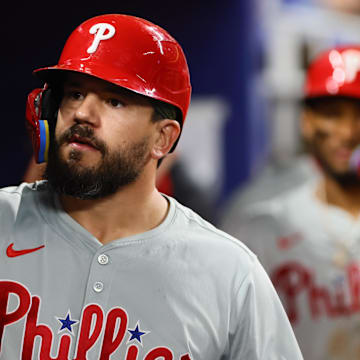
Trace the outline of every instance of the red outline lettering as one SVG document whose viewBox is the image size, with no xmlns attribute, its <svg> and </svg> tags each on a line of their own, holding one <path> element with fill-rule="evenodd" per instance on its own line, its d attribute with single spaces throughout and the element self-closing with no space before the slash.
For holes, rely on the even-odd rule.
<svg viewBox="0 0 360 360">
<path fill-rule="evenodd" d="M 131 345 L 127 350 L 126 356 L 125 359 L 128 360 L 137 360 L 137 358 L 139 350 L 137 346 L 135 345 Z"/>
<path fill-rule="evenodd" d="M 25 316 L 28 311 L 30 307 L 31 300 L 31 296 L 28 290 L 22 285 L 16 282 L 10 281 L 0 281 L 0 354 L 1 352 L 1 348 L 3 335 L 5 327 L 6 326 L 15 322 Z M 16 295 L 19 299 L 19 304 L 16 310 L 11 313 L 7 313 L 8 301 L 11 293 Z"/>
<path fill-rule="evenodd" d="M 114 308 L 108 312 L 107 317 L 105 330 L 102 347 L 100 358 L 100 360 L 108 360 L 113 352 L 118 348 L 122 341 L 125 335 L 126 329 L 127 329 L 128 317 L 126 313 L 123 309 L 119 308 Z M 119 318 L 120 320 L 120 326 L 117 334 L 114 340 L 114 334 L 116 323 Z"/>
<path fill-rule="evenodd" d="M 147 353 L 144 359 L 145 360 L 155 360 L 161 357 L 162 359 L 163 360 L 173 360 L 173 354 L 171 350 L 165 347 L 159 347 L 151 350 Z"/>
<path fill-rule="evenodd" d="M 91 304 L 86 306 L 83 312 L 81 323 L 80 336 L 79 334 L 78 344 L 77 355 L 75 360 L 86 360 L 86 354 L 90 348 L 94 345 L 98 338 L 102 329 L 104 315 L 101 307 L 95 304 Z M 92 335 L 91 333 L 90 335 L 92 320 L 95 315 L 95 324 Z"/>
</svg>

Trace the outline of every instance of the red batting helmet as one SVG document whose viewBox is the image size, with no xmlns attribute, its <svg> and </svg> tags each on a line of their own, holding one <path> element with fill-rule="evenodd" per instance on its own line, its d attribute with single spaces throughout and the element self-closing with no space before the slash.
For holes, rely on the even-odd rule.
<svg viewBox="0 0 360 360">
<path fill-rule="evenodd" d="M 321 53 L 311 62 L 306 75 L 304 94 L 306 98 L 312 98 L 328 96 L 343 96 L 356 98 L 360 98 L 360 46 L 338 46 Z"/>
<path fill-rule="evenodd" d="M 118 14 L 108 14 L 94 17 L 84 22 L 74 30 L 67 40 L 57 65 L 35 70 L 35 74 L 43 80 L 48 81 L 54 73 L 63 70 L 79 72 L 94 76 L 141 94 L 173 105 L 181 110 L 183 123 L 185 120 L 190 101 L 191 93 L 190 77 L 186 59 L 182 49 L 176 40 L 160 27 L 146 20 L 133 16 Z"/>
</svg>

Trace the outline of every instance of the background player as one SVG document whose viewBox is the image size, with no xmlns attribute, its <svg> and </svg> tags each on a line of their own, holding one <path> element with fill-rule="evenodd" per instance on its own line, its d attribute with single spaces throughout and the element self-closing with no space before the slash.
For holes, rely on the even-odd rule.
<svg viewBox="0 0 360 360">
<path fill-rule="evenodd" d="M 360 143 L 360 46 L 344 46 L 330 49 L 318 55 L 310 65 L 306 76 L 304 106 L 301 126 L 304 139 L 310 152 L 318 165 L 315 176 L 310 176 L 306 184 L 269 200 L 253 204 L 243 211 L 240 217 L 228 224 L 225 218 L 221 227 L 244 240 L 257 255 L 270 275 L 290 318 L 305 359 L 310 360 L 335 359 L 348 360 L 360 359 L 360 211 L 360 180 L 358 174 L 357 148 Z"/>
<path fill-rule="evenodd" d="M 268 277 L 254 255 L 239 242 L 214 227 L 170 197 L 161 195 L 155 188 L 157 163 L 175 146 L 186 118 L 191 90 L 188 67 L 181 47 L 165 30 L 143 19 L 119 14 L 109 14 L 89 19 L 80 25 L 70 36 L 63 50 L 58 65 L 37 70 L 36 74 L 47 83 L 43 89 L 35 89 L 28 97 L 27 118 L 37 161 L 47 160 L 46 181 L 2 189 L 0 193 L 0 276 L 0 359 L 110 359 L 111 355 L 129 360 L 177 359 L 181 360 L 258 359 L 268 358 L 297 359 L 302 358 L 286 315 Z"/>
</svg>

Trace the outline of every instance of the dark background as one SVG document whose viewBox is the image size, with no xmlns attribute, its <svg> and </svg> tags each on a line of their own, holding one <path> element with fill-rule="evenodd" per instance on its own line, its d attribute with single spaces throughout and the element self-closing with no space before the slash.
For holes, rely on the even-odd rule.
<svg viewBox="0 0 360 360">
<path fill-rule="evenodd" d="M 3 164 L 0 179 L 0 186 L 14 185 L 20 183 L 31 154 L 31 149 L 24 125 L 25 104 L 28 93 L 34 88 L 42 85 L 32 74 L 33 70 L 40 67 L 56 64 L 66 39 L 79 24 L 90 17 L 106 13 L 123 13 L 143 17 L 165 28 L 180 42 L 188 59 L 193 89 L 193 96 L 204 95 L 220 95 L 226 98 L 232 106 L 225 132 L 225 171 L 222 198 L 226 197 L 231 191 L 249 176 L 254 158 L 262 151 L 261 146 L 264 131 L 260 125 L 254 133 L 254 115 L 250 89 L 252 76 L 261 65 L 261 46 L 255 5 L 256 1 L 234 0 L 221 1 L 217 0 L 172 2 L 168 1 L 145 1 L 133 0 L 80 3 L 76 2 L 27 2 L 23 4 L 16 2 L 8 4 L 8 11 L 3 13 L 1 27 L 2 57 L 1 105 L 2 139 L 0 144 Z"/>
</svg>

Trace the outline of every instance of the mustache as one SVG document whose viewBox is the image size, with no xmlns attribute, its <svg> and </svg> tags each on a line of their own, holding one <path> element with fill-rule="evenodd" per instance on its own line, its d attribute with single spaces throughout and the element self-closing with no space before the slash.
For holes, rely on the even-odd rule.
<svg viewBox="0 0 360 360">
<path fill-rule="evenodd" d="M 60 146 L 71 141 L 75 135 L 79 136 L 81 138 L 87 139 L 91 144 L 93 146 L 103 154 L 107 154 L 107 146 L 103 141 L 99 139 L 94 136 L 94 130 L 88 126 L 84 126 L 79 124 L 76 124 L 71 127 L 63 132 L 57 140 L 58 146 Z"/>
</svg>

